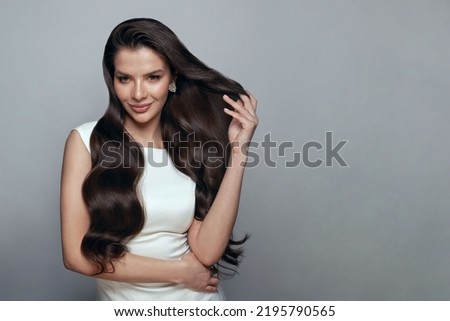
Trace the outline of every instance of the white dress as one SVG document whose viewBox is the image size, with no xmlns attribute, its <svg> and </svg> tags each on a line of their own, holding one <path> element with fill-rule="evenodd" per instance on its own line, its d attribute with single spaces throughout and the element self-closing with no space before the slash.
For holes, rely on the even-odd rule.
<svg viewBox="0 0 450 321">
<path fill-rule="evenodd" d="M 126 244 L 130 252 L 138 255 L 167 260 L 179 260 L 190 251 L 187 239 L 187 231 L 194 219 L 195 197 L 195 183 L 187 176 L 176 169 L 170 159 L 165 149 L 144 148 L 145 168 L 140 184 L 145 213 L 145 225 L 141 232 Z M 198 292 L 187 288 L 185 286 L 167 283 L 129 283 L 97 279 L 98 300 L 162 300 L 166 301 L 187 300 L 225 300 L 222 290 L 217 293 Z M 82 125 L 76 128 L 88 150 L 90 151 L 89 139 L 96 122 L 94 121 Z"/>
</svg>

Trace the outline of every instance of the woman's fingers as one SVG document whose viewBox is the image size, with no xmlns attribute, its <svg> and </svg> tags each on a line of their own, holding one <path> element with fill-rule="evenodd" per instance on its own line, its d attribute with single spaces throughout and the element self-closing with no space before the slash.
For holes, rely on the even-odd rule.
<svg viewBox="0 0 450 321">
<path fill-rule="evenodd" d="M 205 289 L 206 291 L 211 292 L 217 292 L 218 290 L 219 279 L 216 277 L 211 277 L 211 278 L 208 282 L 208 284 Z"/>
<path fill-rule="evenodd" d="M 229 104 L 233 108 L 224 108 L 224 112 L 232 117 L 233 119 L 230 124 L 228 130 L 228 134 L 230 142 L 247 143 L 251 140 L 254 131 L 258 124 L 258 119 L 256 115 L 256 99 L 252 98 L 242 93 L 239 100 L 235 101 L 225 94 L 223 97 L 224 101 Z"/>
<path fill-rule="evenodd" d="M 219 283 L 219 279 L 216 277 L 212 277 L 209 281 L 209 285 L 212 286 L 217 286 Z"/>
<path fill-rule="evenodd" d="M 208 292 L 218 292 L 218 288 L 215 286 L 208 285 L 205 289 L 207 293 Z"/>
<path fill-rule="evenodd" d="M 224 112 L 225 112 L 229 115 L 238 120 L 239 122 L 244 123 L 248 120 L 239 113 L 230 109 L 226 108 L 224 108 Z"/>
<path fill-rule="evenodd" d="M 256 117 L 256 99 L 249 94 L 249 96 L 245 95 L 240 95 L 241 100 L 243 101 L 243 105 L 252 116 Z"/>
<path fill-rule="evenodd" d="M 242 111 L 244 109 L 243 104 L 243 102 L 239 103 L 239 101 L 235 101 L 227 95 L 224 95 L 223 98 L 225 102 L 226 102 L 236 110 L 238 111 Z"/>
<path fill-rule="evenodd" d="M 240 95 L 240 99 L 239 101 L 235 101 L 228 96 L 224 94 L 223 98 L 228 104 L 234 108 L 234 114 L 232 114 L 233 117 L 239 113 L 242 117 L 241 117 L 241 120 L 237 117 L 234 118 L 238 118 L 238 120 L 242 122 L 243 118 L 242 118 L 243 117 L 250 121 L 251 121 L 256 117 L 255 108 L 252 103 L 250 99 L 250 98 L 245 95 Z"/>
<path fill-rule="evenodd" d="M 257 101 L 255 97 L 248 91 L 247 92 L 247 93 L 250 98 L 250 102 L 251 100 L 252 105 L 256 111 L 257 105 Z"/>
<path fill-rule="evenodd" d="M 216 274 L 217 273 L 216 269 L 209 268 L 200 263 L 193 253 L 190 252 L 183 256 L 182 260 L 185 264 L 183 265 L 187 268 L 186 273 L 187 273 L 182 279 L 182 283 L 187 287 L 193 289 L 197 291 L 210 292 L 217 292 L 218 290 L 219 280 Z"/>
</svg>

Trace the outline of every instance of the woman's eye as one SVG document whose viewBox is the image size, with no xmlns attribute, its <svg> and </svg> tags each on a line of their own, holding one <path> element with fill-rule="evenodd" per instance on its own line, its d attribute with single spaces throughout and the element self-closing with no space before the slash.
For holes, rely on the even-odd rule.
<svg viewBox="0 0 450 321">
<path fill-rule="evenodd" d="M 117 78 L 119 82 L 123 83 L 127 83 L 125 82 L 129 81 L 129 77 L 123 76 L 118 76 Z"/>
<path fill-rule="evenodd" d="M 150 75 L 149 77 L 149 81 L 150 80 L 156 81 L 160 79 L 162 77 L 159 75 Z"/>
</svg>

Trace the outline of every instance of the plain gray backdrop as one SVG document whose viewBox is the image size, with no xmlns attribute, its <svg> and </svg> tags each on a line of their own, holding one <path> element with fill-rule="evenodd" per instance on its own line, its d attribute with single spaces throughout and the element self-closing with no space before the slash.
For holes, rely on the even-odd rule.
<svg viewBox="0 0 450 321">
<path fill-rule="evenodd" d="M 262 158 L 260 165 L 247 169 L 235 237 L 250 233 L 239 275 L 223 282 L 229 300 L 450 300 L 450 204 L 450 147 L 448 129 L 450 114 L 450 0 L 400 0 L 220 1 L 58 1 L 12 1 L 2 1 L 0 12 L 0 117 L 1 213 L 0 236 L 0 300 L 95 300 L 94 280 L 65 270 L 62 264 L 59 225 L 59 182 L 64 143 L 70 130 L 84 122 L 99 119 L 107 106 L 107 91 L 102 78 L 101 59 L 104 45 L 112 28 L 120 22 L 132 17 L 152 17 L 168 25 L 197 57 L 242 84 L 258 98 L 260 124 L 253 140 L 260 145 L 252 150 Z M 325 145 L 325 132 L 333 132 L 333 145 L 347 140 L 339 153 L 349 166 L 342 168 L 334 159 L 333 166 L 306 167 L 303 163 L 288 169 L 286 165 L 305 144 L 313 141 Z M 275 148 L 265 150 L 260 144 L 268 132 L 275 143 L 292 142 L 293 147 L 285 150 L 284 155 Z M 311 149 L 310 160 L 325 159 L 324 150 Z M 271 167 L 263 161 L 269 157 L 277 166 Z"/>
</svg>

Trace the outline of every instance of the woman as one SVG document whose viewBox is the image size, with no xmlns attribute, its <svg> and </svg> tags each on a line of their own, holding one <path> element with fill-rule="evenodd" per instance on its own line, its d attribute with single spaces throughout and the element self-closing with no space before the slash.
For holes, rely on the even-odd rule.
<svg viewBox="0 0 450 321">
<path fill-rule="evenodd" d="M 241 251 L 233 247 L 246 241 L 232 241 L 231 234 L 236 219 L 248 145 L 257 125 L 256 100 L 237 83 L 209 68 L 190 53 L 171 30 L 158 21 L 150 19 L 131 19 L 120 24 L 113 30 L 106 44 L 103 59 L 104 76 L 109 92 L 109 106 L 100 121 L 83 124 L 70 133 L 65 146 L 61 186 L 61 222 L 64 265 L 71 270 L 97 278 L 99 300 L 224 300 L 215 266 L 238 265 Z"/>
</svg>

